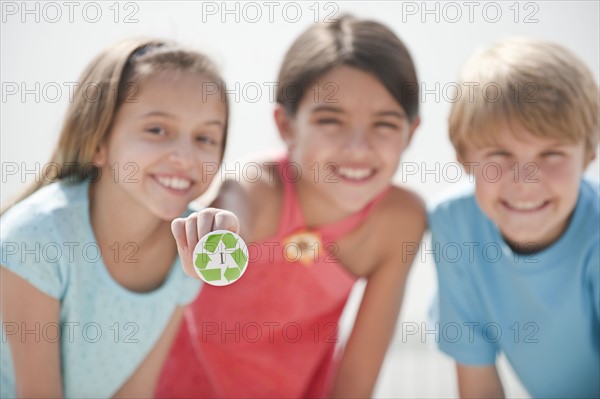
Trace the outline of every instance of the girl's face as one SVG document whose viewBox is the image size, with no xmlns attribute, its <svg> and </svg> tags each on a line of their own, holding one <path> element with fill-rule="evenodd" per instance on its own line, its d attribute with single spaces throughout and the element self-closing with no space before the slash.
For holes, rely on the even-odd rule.
<svg viewBox="0 0 600 399">
<path fill-rule="evenodd" d="M 371 74 L 349 66 L 341 66 L 333 69 L 321 77 L 304 92 L 295 116 L 290 118 L 280 105 L 276 111 L 276 120 L 282 136 L 288 146 L 291 162 L 296 162 L 303 172 L 299 184 L 311 195 L 321 196 L 341 209 L 350 212 L 358 211 L 389 185 L 399 163 L 401 153 L 406 147 L 419 122 L 417 118 L 411 123 L 402 107 L 392 96 L 377 78 Z"/>
<path fill-rule="evenodd" d="M 206 171 L 214 171 L 221 159 L 226 123 L 226 107 L 221 98 L 221 94 L 205 94 L 205 88 L 209 83 L 201 76 L 189 72 L 175 73 L 164 72 L 145 79 L 137 86 L 138 92 L 130 96 L 117 113 L 113 126 L 106 141 L 101 146 L 97 154 L 97 161 L 102 167 L 102 178 L 105 187 L 111 191 L 112 198 L 120 199 L 124 206 L 130 205 L 144 208 L 160 219 L 171 220 L 181 215 L 189 203 L 204 192 L 212 180 L 213 173 L 207 176 Z"/>
</svg>

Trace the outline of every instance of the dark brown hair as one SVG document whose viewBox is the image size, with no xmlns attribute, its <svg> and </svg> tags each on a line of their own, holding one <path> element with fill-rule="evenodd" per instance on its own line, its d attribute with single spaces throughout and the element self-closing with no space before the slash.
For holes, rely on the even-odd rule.
<svg viewBox="0 0 600 399">
<path fill-rule="evenodd" d="M 346 14 L 334 22 L 320 23 L 311 27 L 298 37 L 286 54 L 279 74 L 276 95 L 277 102 L 282 105 L 291 116 L 295 115 L 302 95 L 315 80 L 335 67 L 344 65 L 354 67 L 372 74 L 381 82 L 402 107 L 411 121 L 418 116 L 419 106 L 419 88 L 415 68 L 409 52 L 400 39 L 387 27 L 375 21 L 360 20 Z"/>
</svg>

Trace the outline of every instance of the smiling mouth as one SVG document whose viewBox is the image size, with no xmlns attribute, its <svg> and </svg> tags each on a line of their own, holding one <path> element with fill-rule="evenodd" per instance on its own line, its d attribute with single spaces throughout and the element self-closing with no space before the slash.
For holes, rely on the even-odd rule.
<svg viewBox="0 0 600 399">
<path fill-rule="evenodd" d="M 156 176 L 155 174 L 154 179 L 157 183 L 166 188 L 173 191 L 183 193 L 187 192 L 193 184 L 192 180 L 186 178 L 178 177 Z"/>
<path fill-rule="evenodd" d="M 520 212 L 533 212 L 538 211 L 546 207 L 551 201 L 546 200 L 528 201 L 514 201 L 502 200 L 501 202 L 504 207 L 510 210 Z"/>
<path fill-rule="evenodd" d="M 341 166 L 336 169 L 336 174 L 344 180 L 355 182 L 361 182 L 367 180 L 375 174 L 375 169 L 371 168 L 358 168 Z"/>
</svg>

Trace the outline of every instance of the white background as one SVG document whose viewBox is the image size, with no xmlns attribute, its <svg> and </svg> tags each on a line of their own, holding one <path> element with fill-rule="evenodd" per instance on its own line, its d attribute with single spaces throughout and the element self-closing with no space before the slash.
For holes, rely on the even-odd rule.
<svg viewBox="0 0 600 399">
<path fill-rule="evenodd" d="M 422 124 L 402 161 L 417 164 L 419 171 L 409 177 L 399 169 L 395 180 L 412 188 L 429 201 L 456 184 L 451 182 L 456 171 L 442 168 L 455 158 L 447 136 L 447 117 L 450 105 L 450 92 L 442 88 L 455 81 L 462 64 L 472 52 L 505 37 L 519 35 L 553 40 L 569 48 L 589 66 L 598 80 L 599 68 L 599 6 L 597 1 L 475 2 L 419 2 L 382 1 L 312 2 L 256 2 L 249 5 L 244 2 L 141 1 L 116 3 L 112 1 L 53 3 L 3 1 L 2 5 L 1 52 L 2 107 L 0 118 L 2 178 L 1 203 L 24 188 L 49 158 L 56 143 L 63 116 L 69 101 L 68 82 L 75 82 L 88 61 L 101 49 L 119 39 L 130 36 L 154 36 L 174 39 L 196 47 L 211 56 L 219 65 L 232 93 L 232 113 L 226 162 L 251 158 L 256 154 L 283 148 L 272 120 L 273 103 L 269 83 L 275 81 L 284 53 L 297 35 L 317 20 L 316 11 L 321 20 L 332 12 L 346 12 L 362 18 L 372 18 L 387 25 L 397 33 L 412 53 L 423 88 L 421 111 Z M 376 391 L 376 396 L 435 397 L 456 395 L 452 363 L 430 347 L 431 334 L 424 340 L 418 335 L 407 338 L 400 323 Z M 432 261 L 426 256 L 418 256 L 410 278 L 400 322 L 422 323 L 436 285 Z M 508 395 L 523 396 L 524 392 L 502 362 L 502 371 Z M 588 170 L 589 175 L 599 177 L 597 160 Z M 359 297 L 353 295 L 348 310 L 351 317 Z M 434 170 L 437 162 L 439 173 L 423 174 L 424 169 Z M 17 174 L 6 172 L 16 165 Z M 23 97 L 22 87 L 32 92 Z M 18 93 L 8 94 L 17 85 Z"/>
</svg>

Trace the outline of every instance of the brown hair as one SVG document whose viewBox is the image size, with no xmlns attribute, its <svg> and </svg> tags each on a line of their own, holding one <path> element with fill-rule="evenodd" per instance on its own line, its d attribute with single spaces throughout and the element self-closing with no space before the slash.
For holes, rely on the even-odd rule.
<svg viewBox="0 0 600 399">
<path fill-rule="evenodd" d="M 82 74 L 65 117 L 58 144 L 51 158 L 52 168 L 44 168 L 40 176 L 36 177 L 36 182 L 14 201 L 1 211 L 3 213 L 14 204 L 24 199 L 42 187 L 54 181 L 65 180 L 76 182 L 95 178 L 99 171 L 92 161 L 98 146 L 107 138 L 119 108 L 135 90 L 135 82 L 164 71 L 177 71 L 201 74 L 222 89 L 221 98 L 226 106 L 227 113 L 221 157 L 226 144 L 229 107 L 224 82 L 211 60 L 199 52 L 181 47 L 174 43 L 160 40 L 144 39 L 128 39 L 117 43 L 98 54 L 88 65 Z M 97 95 L 91 100 L 88 96 L 90 87 L 94 87 Z"/>
<path fill-rule="evenodd" d="M 387 27 L 375 21 L 362 20 L 346 15 L 330 23 L 321 23 L 309 28 L 296 39 L 286 54 L 279 74 L 276 95 L 277 102 L 282 105 L 291 116 L 295 115 L 302 95 L 317 78 L 337 66 L 345 65 L 354 67 L 372 74 L 381 82 L 403 108 L 411 121 L 418 116 L 419 106 L 419 87 L 413 62 L 409 53 L 402 41 Z M 288 93 L 296 93 L 292 96 Z"/>
<path fill-rule="evenodd" d="M 584 142 L 587 157 L 594 152 L 598 143 L 599 88 L 589 69 L 568 50 L 554 43 L 524 38 L 512 38 L 497 43 L 488 49 L 473 56 L 464 67 L 461 76 L 461 85 L 466 82 L 479 83 L 474 96 L 462 94 L 452 106 L 449 118 L 449 131 L 450 139 L 459 155 L 463 155 L 465 143 L 470 142 L 477 146 L 492 143 L 502 127 L 518 124 L 535 136 L 553 138 L 573 143 Z M 495 86 L 493 95 L 485 95 L 486 84 Z"/>
</svg>

